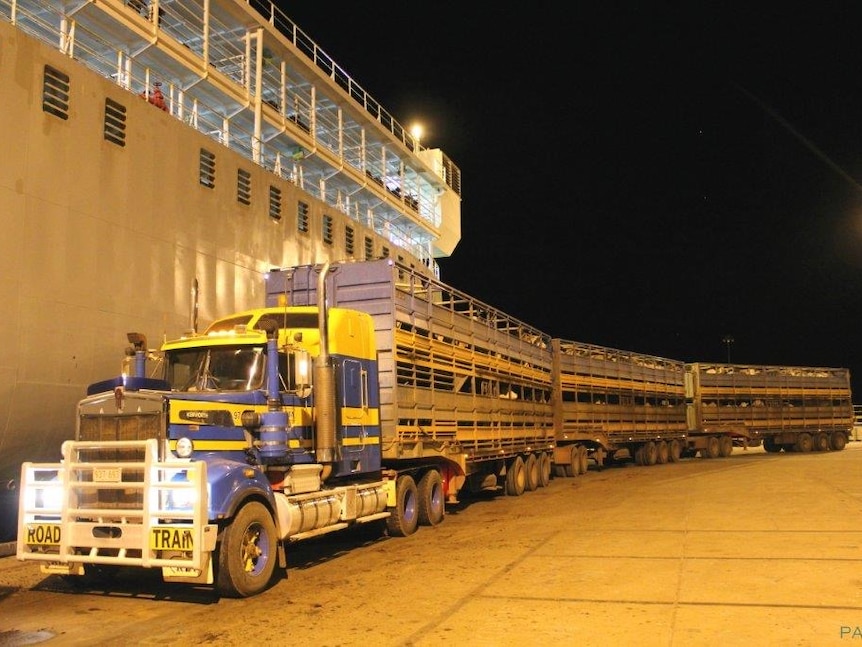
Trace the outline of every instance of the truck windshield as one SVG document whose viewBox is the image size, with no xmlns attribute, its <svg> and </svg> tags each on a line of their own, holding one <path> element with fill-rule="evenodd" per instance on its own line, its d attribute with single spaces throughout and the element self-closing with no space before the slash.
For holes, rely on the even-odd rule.
<svg viewBox="0 0 862 647">
<path fill-rule="evenodd" d="M 265 351 L 263 347 L 243 347 L 220 346 L 215 347 L 175 350 L 167 352 L 167 379 L 173 391 L 247 391 L 261 388 L 264 380 Z"/>
</svg>

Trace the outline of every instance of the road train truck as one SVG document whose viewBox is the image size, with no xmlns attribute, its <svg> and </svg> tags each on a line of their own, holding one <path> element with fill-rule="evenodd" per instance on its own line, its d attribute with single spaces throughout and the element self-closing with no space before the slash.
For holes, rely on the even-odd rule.
<svg viewBox="0 0 862 647">
<path fill-rule="evenodd" d="M 130 333 L 129 372 L 90 387 L 78 406 L 76 437 L 63 443 L 60 463 L 23 463 L 19 506 L 17 558 L 38 561 L 44 573 L 58 573 L 80 582 L 102 577 L 122 567 L 159 568 L 165 581 L 214 585 L 223 596 L 246 597 L 266 589 L 276 568 L 286 568 L 285 544 L 364 523 L 386 524 L 391 535 L 411 535 L 419 524 L 437 525 L 462 489 L 500 488 L 514 496 L 549 483 L 553 450 L 549 340 L 537 330 L 473 299 L 387 260 L 332 266 L 304 266 L 272 273 L 267 286 L 272 305 L 215 320 L 202 334 L 193 332 L 161 346 L 158 377 L 147 370 L 146 338 Z"/>
</svg>

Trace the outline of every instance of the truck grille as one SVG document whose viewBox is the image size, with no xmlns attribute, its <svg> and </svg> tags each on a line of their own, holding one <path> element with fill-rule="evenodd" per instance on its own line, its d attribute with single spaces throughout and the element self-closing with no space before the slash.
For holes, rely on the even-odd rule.
<svg viewBox="0 0 862 647">
<path fill-rule="evenodd" d="M 146 444 L 122 444 L 126 441 L 156 440 L 158 449 L 156 460 L 164 460 L 164 446 L 162 442 L 166 434 L 166 409 L 163 396 L 157 394 L 131 391 L 123 394 L 122 409 L 118 410 L 116 398 L 113 393 L 95 395 L 82 401 L 79 406 L 78 427 L 72 460 L 77 464 L 88 465 L 90 469 L 78 469 L 74 477 L 77 482 L 97 482 L 102 479 L 112 480 L 118 485 L 124 483 L 140 483 L 145 480 L 144 469 Z M 143 502 L 141 489 L 132 485 L 128 488 L 84 488 L 80 494 L 82 507 L 96 507 L 106 509 L 140 508 Z"/>
<path fill-rule="evenodd" d="M 165 426 L 161 411 L 148 413 L 127 415 L 123 414 L 114 415 L 108 414 L 82 414 L 79 420 L 79 427 L 78 440 L 87 441 L 109 441 L 158 439 L 162 437 Z"/>
</svg>

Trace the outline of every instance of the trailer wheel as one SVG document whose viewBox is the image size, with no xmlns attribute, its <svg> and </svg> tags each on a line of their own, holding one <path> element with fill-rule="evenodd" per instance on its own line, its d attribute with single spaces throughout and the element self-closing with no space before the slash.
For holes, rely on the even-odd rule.
<svg viewBox="0 0 862 647">
<path fill-rule="evenodd" d="M 669 459 L 669 449 L 667 441 L 660 441 L 656 445 L 657 449 L 656 464 L 666 464 Z"/>
<path fill-rule="evenodd" d="M 588 451 L 586 446 L 580 445 L 578 448 L 578 466 L 579 474 L 586 474 L 588 470 Z"/>
<path fill-rule="evenodd" d="M 414 479 L 409 475 L 405 474 L 398 477 L 396 483 L 396 506 L 387 519 L 387 528 L 391 536 L 405 537 L 414 533 L 417 529 L 419 521 L 418 489 Z"/>
<path fill-rule="evenodd" d="M 441 475 L 436 469 L 429 469 L 421 478 L 418 485 L 419 523 L 423 525 L 434 526 L 442 522 L 445 514 L 445 500 Z"/>
<path fill-rule="evenodd" d="M 645 444 L 644 455 L 644 459 L 645 465 L 651 466 L 656 464 L 657 460 L 658 452 L 657 444 L 653 441 L 649 441 Z"/>
<path fill-rule="evenodd" d="M 733 439 L 729 436 L 721 436 L 719 440 L 719 457 L 728 457 L 732 454 L 733 450 Z"/>
<path fill-rule="evenodd" d="M 525 465 L 521 456 L 516 456 L 510 463 L 507 469 L 505 491 L 508 496 L 519 496 L 523 494 L 526 486 Z"/>
<path fill-rule="evenodd" d="M 265 506 L 258 502 L 250 502 L 241 508 L 231 522 L 221 530 L 218 540 L 216 588 L 221 595 L 228 597 L 249 597 L 261 592 L 270 584 L 276 564 L 278 548 L 275 525 L 271 515 Z"/>
<path fill-rule="evenodd" d="M 668 457 L 670 462 L 678 462 L 681 458 L 681 447 L 680 443 L 678 439 L 672 439 L 669 444 L 668 450 L 669 455 Z"/>
<path fill-rule="evenodd" d="M 579 449 L 579 445 L 572 445 L 569 449 L 569 461 L 563 465 L 564 476 L 573 477 L 579 475 L 579 457 L 578 453 Z"/>
<path fill-rule="evenodd" d="M 810 452 L 812 448 L 812 439 L 810 434 L 806 433 L 801 433 L 798 437 L 795 446 L 795 450 L 799 452 Z"/>
<path fill-rule="evenodd" d="M 845 449 L 847 441 L 847 436 L 842 432 L 835 432 L 831 434 L 830 445 L 831 443 L 831 449 L 835 451 L 840 451 Z"/>
<path fill-rule="evenodd" d="M 539 474 L 539 465 L 538 460 L 535 454 L 529 454 L 525 462 L 525 491 L 535 491 L 539 486 L 540 475 Z"/>
<path fill-rule="evenodd" d="M 646 450 L 644 445 L 638 445 L 635 449 L 633 455 L 634 461 L 636 465 L 641 466 L 646 465 Z"/>
<path fill-rule="evenodd" d="M 539 455 L 539 485 L 542 487 L 546 487 L 550 484 L 551 476 L 551 459 L 549 453 L 544 452 Z"/>
<path fill-rule="evenodd" d="M 830 441 L 828 435 L 824 432 L 820 432 L 814 436 L 813 443 L 813 450 L 819 452 L 828 451 L 830 448 Z"/>
<path fill-rule="evenodd" d="M 703 458 L 718 458 L 720 450 L 719 447 L 719 442 L 718 438 L 714 436 L 711 436 L 706 439 L 706 447 L 700 451 Z"/>
</svg>

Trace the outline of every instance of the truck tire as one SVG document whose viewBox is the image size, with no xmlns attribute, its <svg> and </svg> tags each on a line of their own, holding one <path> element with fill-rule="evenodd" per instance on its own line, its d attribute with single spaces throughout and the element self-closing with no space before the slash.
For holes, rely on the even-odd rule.
<svg viewBox="0 0 862 647">
<path fill-rule="evenodd" d="M 719 453 L 720 457 L 728 457 L 732 455 L 733 449 L 733 439 L 729 436 L 721 436 L 719 440 Z"/>
<path fill-rule="evenodd" d="M 579 445 L 571 445 L 569 449 L 569 461 L 563 465 L 564 474 L 568 477 L 573 477 L 579 474 Z"/>
<path fill-rule="evenodd" d="M 550 455 L 546 452 L 543 452 L 539 458 L 539 469 L 540 481 L 539 483 L 541 487 L 546 487 L 550 484 L 551 476 L 551 470 L 552 464 Z"/>
<path fill-rule="evenodd" d="M 835 432 L 831 434 L 830 443 L 831 449 L 835 451 L 840 451 L 845 449 L 847 441 L 847 436 L 842 432 Z"/>
<path fill-rule="evenodd" d="M 828 451 L 830 448 L 830 441 L 828 435 L 824 432 L 820 432 L 814 436 L 813 441 L 813 450 L 820 452 Z"/>
<path fill-rule="evenodd" d="M 248 597 L 258 594 L 267 588 L 271 581 L 277 560 L 278 546 L 275 525 L 269 510 L 260 502 L 251 502 L 241 507 L 231 522 L 220 531 L 218 540 L 217 561 L 216 590 L 225 597 Z"/>
<path fill-rule="evenodd" d="M 539 467 L 538 460 L 535 454 L 529 454 L 525 462 L 525 491 L 535 491 L 539 486 Z"/>
<path fill-rule="evenodd" d="M 666 464 L 669 460 L 669 449 L 667 441 L 659 441 L 657 444 L 657 451 L 656 464 Z"/>
<path fill-rule="evenodd" d="M 719 445 L 719 439 L 715 436 L 710 436 L 705 439 L 706 445 L 701 451 L 701 458 L 717 458 L 720 452 Z"/>
<path fill-rule="evenodd" d="M 806 453 L 811 451 L 813 444 L 812 439 L 810 434 L 806 433 L 800 433 L 797 439 L 794 447 L 795 451 L 800 452 Z"/>
<path fill-rule="evenodd" d="M 525 467 L 524 462 L 521 456 L 516 456 L 510 463 L 507 469 L 505 489 L 505 493 L 510 496 L 519 496 L 523 494 L 525 490 L 526 484 Z"/>
<path fill-rule="evenodd" d="M 658 449 L 656 443 L 653 441 L 648 441 L 644 446 L 644 454 L 643 456 L 644 464 L 650 466 L 656 464 L 658 455 Z"/>
<path fill-rule="evenodd" d="M 668 458 L 670 462 L 678 462 L 681 458 L 682 449 L 679 439 L 672 439 L 669 444 L 668 449 Z"/>
<path fill-rule="evenodd" d="M 580 445 L 578 448 L 578 466 L 579 474 L 586 474 L 588 470 L 588 451 L 586 446 Z"/>
<path fill-rule="evenodd" d="M 398 477 L 396 481 L 396 506 L 387 519 L 387 528 L 390 536 L 406 537 L 416 532 L 419 521 L 418 489 L 414 479 L 408 473 Z"/>
<path fill-rule="evenodd" d="M 423 525 L 434 526 L 442 522 L 445 514 L 445 498 L 441 475 L 436 469 L 429 469 L 421 478 L 418 485 L 419 523 Z"/>
</svg>

